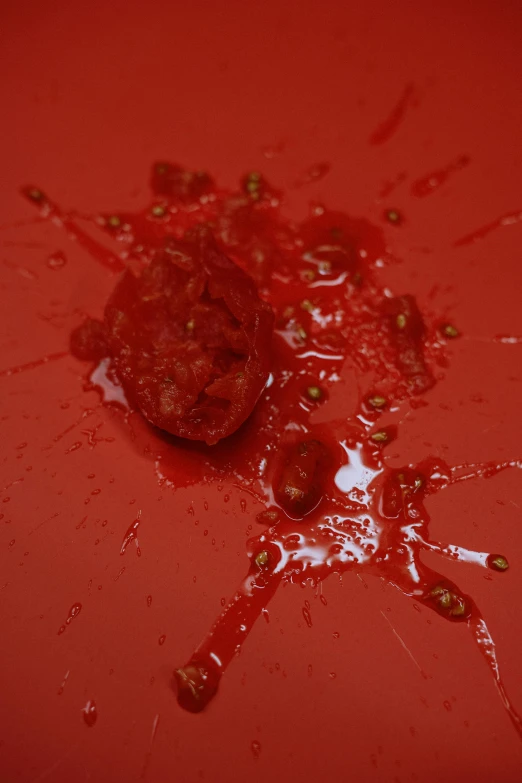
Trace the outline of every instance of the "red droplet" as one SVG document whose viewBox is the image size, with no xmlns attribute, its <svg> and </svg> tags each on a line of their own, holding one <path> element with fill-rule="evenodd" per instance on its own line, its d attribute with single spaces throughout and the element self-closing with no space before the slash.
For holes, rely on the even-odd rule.
<svg viewBox="0 0 522 783">
<path fill-rule="evenodd" d="M 78 616 L 82 608 L 81 603 L 75 603 L 71 608 L 67 617 L 64 625 L 60 626 L 58 631 L 58 635 L 60 635 L 65 631 L 67 626 L 71 623 L 74 618 Z"/>
<path fill-rule="evenodd" d="M 255 740 L 254 739 L 251 743 L 251 749 L 254 759 L 258 760 L 260 755 L 261 749 L 261 745 L 259 741 Z"/>
<path fill-rule="evenodd" d="M 86 704 L 82 709 L 84 721 L 88 727 L 93 727 L 96 722 L 98 717 L 96 704 L 93 700 L 89 700 Z"/>
<path fill-rule="evenodd" d="M 47 265 L 50 269 L 55 270 L 62 268 L 66 265 L 67 261 L 65 254 L 61 251 L 57 251 L 49 256 L 47 260 Z"/>
<path fill-rule="evenodd" d="M 82 604 L 80 603 L 75 603 L 71 608 L 69 612 L 69 614 L 66 621 L 67 624 L 70 624 L 73 619 L 78 616 L 82 608 Z"/>
</svg>

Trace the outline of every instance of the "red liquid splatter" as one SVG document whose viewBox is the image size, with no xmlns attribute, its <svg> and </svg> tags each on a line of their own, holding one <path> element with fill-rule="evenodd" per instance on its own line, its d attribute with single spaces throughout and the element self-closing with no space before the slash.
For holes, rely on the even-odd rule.
<svg viewBox="0 0 522 783">
<path fill-rule="evenodd" d="M 0 377 L 6 376 L 10 376 L 34 369 L 65 357 L 68 356 L 68 352 L 57 352 L 40 358 L 36 360 L 20 365 L 0 370 Z"/>
<path fill-rule="evenodd" d="M 413 83 L 408 83 L 405 88 L 402 95 L 388 117 L 374 130 L 369 139 L 371 145 L 378 145 L 383 144 L 389 140 L 397 130 L 401 123 L 408 107 L 414 103 L 414 87 Z"/>
<path fill-rule="evenodd" d="M 295 182 L 295 187 L 302 187 L 322 179 L 331 171 L 331 164 L 324 162 L 315 164 L 305 171 Z"/>
<path fill-rule="evenodd" d="M 160 714 L 156 714 L 153 721 L 150 740 L 149 744 L 149 748 L 146 754 L 141 774 L 139 779 L 146 779 L 147 775 L 148 766 L 149 766 L 152 755 L 153 746 L 158 728 L 160 718 Z M 151 679 L 151 685 L 154 680 L 154 678 Z"/>
<path fill-rule="evenodd" d="M 28 185 L 21 190 L 24 195 L 39 207 L 41 217 L 48 219 L 66 230 L 70 238 L 76 241 L 101 264 L 111 271 L 118 272 L 124 270 L 124 265 L 120 258 L 95 240 L 79 227 L 76 222 L 71 216 L 64 212 L 55 204 L 40 190 Z"/>
<path fill-rule="evenodd" d="M 58 635 L 61 635 L 65 631 L 67 626 L 78 616 L 82 608 L 82 603 L 75 603 L 71 608 L 65 622 L 65 624 L 60 627 L 58 631 Z"/>
<path fill-rule="evenodd" d="M 497 219 L 474 231 L 458 239 L 454 242 L 454 246 L 461 246 L 469 244 L 482 239 L 495 230 L 499 228 L 513 225 L 522 222 L 522 211 L 516 211 L 514 212 L 506 213 Z"/>
<path fill-rule="evenodd" d="M 57 692 L 57 695 L 62 695 L 66 685 L 70 673 L 69 669 L 64 676 L 64 678 Z"/>
<path fill-rule="evenodd" d="M 74 443 L 67 449 L 66 449 L 64 453 L 67 454 L 71 453 L 77 450 L 82 447 L 82 441 L 78 441 Z"/>
<path fill-rule="evenodd" d="M 59 250 L 48 257 L 47 262 L 48 267 L 53 270 L 57 270 L 62 268 L 67 264 L 67 259 L 64 253 Z"/>
<path fill-rule="evenodd" d="M 379 454 L 370 452 L 363 439 L 350 445 L 345 441 L 346 462 L 336 473 L 335 485 L 340 494 L 332 497 L 308 520 L 297 523 L 288 519 L 275 525 L 248 543 L 252 563 L 248 576 L 208 635 L 196 650 L 188 665 L 212 673 L 208 683 L 200 681 L 201 690 L 192 692 L 192 705 L 202 709 L 216 693 L 220 678 L 246 638 L 257 618 L 267 605 L 281 581 L 314 584 L 332 574 L 352 569 L 382 577 L 409 596 L 426 605 L 448 620 L 466 623 L 491 671 L 505 707 L 518 733 L 522 736 L 522 722 L 507 696 L 501 681 L 495 647 L 485 622 L 472 599 L 464 595 L 455 584 L 423 565 L 420 555 L 423 550 L 435 551 L 448 558 L 487 567 L 488 553 L 475 552 L 450 544 L 439 544 L 429 540 L 429 518 L 423 503 L 424 497 L 461 481 L 481 477 L 488 478 L 509 467 L 522 468 L 522 461 L 471 466 L 465 474 L 460 466 L 451 468 L 443 462 L 432 459 L 414 467 L 392 470 L 386 468 Z M 271 552 L 271 563 L 265 571 L 255 566 L 255 555 L 260 551 Z M 306 606 L 302 612 L 308 625 L 312 622 Z M 177 673 L 178 682 L 185 671 L 185 667 Z"/>
<path fill-rule="evenodd" d="M 504 344 L 522 344 L 522 337 L 513 335 L 495 335 L 492 341 Z"/>
<path fill-rule="evenodd" d="M 259 741 L 255 740 L 254 739 L 251 743 L 251 749 L 253 756 L 255 760 L 259 759 L 259 758 L 261 751 L 261 745 Z"/>
<path fill-rule="evenodd" d="M 304 607 L 302 611 L 303 615 L 303 616 L 308 627 L 312 627 L 313 624 L 309 607 Z"/>
<path fill-rule="evenodd" d="M 470 163 L 470 157 L 463 155 L 442 169 L 431 172 L 427 175 L 414 181 L 411 186 L 411 194 L 417 197 L 424 197 L 429 195 L 446 182 L 452 174 L 464 168 Z"/>
<path fill-rule="evenodd" d="M 97 720 L 98 716 L 96 704 L 93 700 L 89 700 L 86 704 L 82 710 L 83 716 L 84 721 L 88 727 L 93 727 Z"/>
<path fill-rule="evenodd" d="M 124 537 L 121 547 L 120 551 L 120 555 L 124 555 L 127 548 L 131 542 L 134 542 L 136 547 L 138 556 L 142 554 L 141 553 L 137 536 L 138 529 L 141 522 L 141 511 L 139 511 L 137 516 L 135 520 L 131 523 Z"/>
<path fill-rule="evenodd" d="M 317 584 L 330 575 L 351 570 L 379 577 L 449 621 L 465 623 L 486 661 L 514 726 L 522 736 L 520 719 L 509 700 L 501 682 L 493 640 L 474 601 L 447 578 L 423 565 L 420 554 L 427 549 L 444 557 L 488 567 L 489 554 L 431 540 L 424 498 L 460 481 L 490 477 L 504 469 L 522 467 L 521 461 L 452 467 L 435 458 L 394 470 L 386 467 L 383 451 L 399 434 L 396 428 L 378 424 L 383 410 L 394 412 L 406 398 L 418 408 L 444 365 L 445 342 L 435 323 L 426 323 L 411 293 L 394 295 L 379 282 L 379 270 L 388 259 L 382 232 L 365 220 L 315 207 L 311 216 L 298 225 L 285 219 L 280 210 L 281 195 L 257 173 L 244 178 L 240 193 L 219 190 L 208 176 L 161 164 L 154 169 L 155 202 L 140 213 L 120 215 L 116 221 L 98 218 L 94 222 L 123 244 L 132 269 L 139 275 L 168 236 L 181 237 L 186 230 L 200 223 L 211 223 L 218 246 L 256 280 L 261 294 L 272 305 L 276 321 L 270 379 L 252 415 L 234 434 L 211 447 L 151 430 L 140 415 L 118 400 L 133 439 L 151 459 L 162 487 L 228 480 L 266 505 L 258 519 L 266 529 L 248 542 L 250 565 L 235 594 L 185 665 L 177 669 L 173 678 L 180 705 L 193 713 L 203 710 L 216 694 L 222 677 L 261 615 L 268 617 L 267 606 L 281 582 Z M 343 364 L 348 361 L 362 381 L 362 397 L 356 411 L 341 411 L 336 387 Z M 107 402 L 122 394 L 108 355 L 90 375 L 91 383 L 102 388 Z M 382 143 L 394 132 L 414 94 L 410 84 L 390 117 L 373 135 L 373 143 Z M 47 216 L 63 215 L 56 206 L 32 198 Z M 122 553 L 136 535 L 139 517 L 131 525 L 122 543 Z M 112 270 L 116 265 L 105 261 L 105 249 L 95 243 L 90 250 Z M 67 230 L 75 229 L 74 220 L 59 218 Z M 311 625 L 310 607 L 305 604 L 302 617 Z"/>
<path fill-rule="evenodd" d="M 394 179 L 385 181 L 379 193 L 379 198 L 383 199 L 389 196 L 401 183 L 405 181 L 407 174 L 405 171 L 398 173 Z"/>
</svg>

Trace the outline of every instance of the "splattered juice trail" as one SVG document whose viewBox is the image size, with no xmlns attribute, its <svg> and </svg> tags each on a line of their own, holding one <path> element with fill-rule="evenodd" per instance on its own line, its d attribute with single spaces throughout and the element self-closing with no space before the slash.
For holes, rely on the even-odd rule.
<svg viewBox="0 0 522 783">
<path fill-rule="evenodd" d="M 452 174 L 453 174 L 469 165 L 470 161 L 469 156 L 462 155 L 443 168 L 431 172 L 427 175 L 414 181 L 411 186 L 411 194 L 417 197 L 424 197 L 432 193 L 446 182 Z"/>
<path fill-rule="evenodd" d="M 26 363 L 24 364 L 0 370 L 0 377 L 7 377 L 31 370 L 63 358 L 69 355 L 65 352 L 57 352 Z"/>
<path fill-rule="evenodd" d="M 388 116 L 374 131 L 370 136 L 369 140 L 372 145 L 379 145 L 388 141 L 398 129 L 402 121 L 409 106 L 413 104 L 414 100 L 415 89 L 413 83 L 408 83 L 405 88 L 400 98 Z"/>
<path fill-rule="evenodd" d="M 257 517 L 266 529 L 248 543 L 250 566 L 234 596 L 186 664 L 174 672 L 179 704 L 197 713 L 214 697 L 223 675 L 282 581 L 315 584 L 332 574 L 349 570 L 376 575 L 448 620 L 465 623 L 487 663 L 511 720 L 522 737 L 521 721 L 506 695 L 500 676 L 494 643 L 476 604 L 451 581 L 422 564 L 423 551 L 503 572 L 509 566 L 504 556 L 431 540 L 424 498 L 460 481 L 492 477 L 502 470 L 521 467 L 520 461 L 451 467 L 431 457 L 416 465 L 391 470 L 384 459 L 386 447 L 399 436 L 395 426 L 381 424 L 384 412 L 395 413 L 408 399 L 413 406 L 432 388 L 444 365 L 447 342 L 460 334 L 452 325 L 427 324 L 411 292 L 395 295 L 379 282 L 379 271 L 390 259 L 380 230 L 368 222 L 315 205 L 302 223 L 290 223 L 281 213 L 281 194 L 255 172 L 245 176 L 237 193 L 219 189 L 207 174 L 188 172 L 173 164 L 159 163 L 152 172 L 153 203 L 137 214 L 123 213 L 96 216 L 91 221 L 124 246 L 122 257 L 137 280 L 173 240 L 202 224 L 211 229 L 220 248 L 251 275 L 276 315 L 270 379 L 251 417 L 234 434 L 211 447 L 151 430 L 128 402 L 109 352 L 88 372 L 89 384 L 99 388 L 106 403 L 118 406 L 137 443 L 144 442 L 162 487 L 175 487 L 227 479 L 265 501 L 265 510 Z M 66 228 L 76 238 L 84 235 L 73 220 L 35 188 L 23 191 L 43 214 Z M 360 399 L 356 412 L 339 412 L 338 386 L 344 366 L 357 375 Z M 396 109 L 375 135 L 377 144 L 393 132 L 412 96 L 413 87 L 409 85 Z M 123 261 L 106 255 L 105 247 L 92 240 L 88 248 L 106 268 L 115 271 Z M 98 353 L 108 324 L 90 320 L 88 332 Z M 122 553 L 133 540 L 136 546 L 139 517 L 130 525 L 122 544 Z M 199 325 L 191 320 L 186 345 Z"/>
<path fill-rule="evenodd" d="M 475 242 L 484 238 L 492 232 L 499 228 L 510 226 L 522 222 L 522 210 L 510 212 L 503 215 L 495 220 L 476 230 L 454 241 L 454 246 L 463 246 Z"/>
</svg>

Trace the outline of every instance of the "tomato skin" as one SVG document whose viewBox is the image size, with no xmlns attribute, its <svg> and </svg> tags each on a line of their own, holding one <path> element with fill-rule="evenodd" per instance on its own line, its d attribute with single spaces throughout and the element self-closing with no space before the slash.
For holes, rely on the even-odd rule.
<svg viewBox="0 0 522 783">
<path fill-rule="evenodd" d="M 98 361 L 107 356 L 109 351 L 107 343 L 105 328 L 104 324 L 100 321 L 95 319 L 88 318 L 72 331 L 70 338 L 70 351 L 77 359 L 86 360 Z"/>
<path fill-rule="evenodd" d="M 289 449 L 283 464 L 274 481 L 274 496 L 277 503 L 293 518 L 302 518 L 313 510 L 319 503 L 323 495 L 327 468 L 331 461 L 329 449 L 320 441 L 315 439 L 300 441 Z"/>
<path fill-rule="evenodd" d="M 211 445 L 234 432 L 251 413 L 268 379 L 274 314 L 269 305 L 261 300 L 252 279 L 218 249 L 209 230 L 199 227 L 180 241 L 169 238 L 162 250 L 156 253 L 150 265 L 137 274 L 126 270 L 111 296 L 105 310 L 105 321 L 112 364 L 129 400 L 136 405 L 151 423 L 172 434 Z"/>
</svg>

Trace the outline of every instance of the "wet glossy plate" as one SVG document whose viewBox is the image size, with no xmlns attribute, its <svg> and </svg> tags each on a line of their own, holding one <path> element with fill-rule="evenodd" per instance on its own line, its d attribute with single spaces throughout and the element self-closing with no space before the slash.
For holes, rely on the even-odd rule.
<svg viewBox="0 0 522 783">
<path fill-rule="evenodd" d="M 37 362 L 65 351 L 79 312 L 99 313 L 114 281 L 57 227 L 40 222 L 17 191 L 34 182 L 80 214 L 138 208 L 149 200 L 146 184 L 150 162 L 163 157 L 209 171 L 229 187 L 247 170 L 260 169 L 287 194 L 287 214 L 302 218 L 312 198 L 382 226 L 390 251 L 403 261 L 383 270 L 384 284 L 416 295 L 424 311 L 455 321 L 464 335 L 449 348 L 449 366 L 423 408 L 409 409 L 391 453 L 394 464 L 414 463 L 431 454 L 454 464 L 520 458 L 520 264 L 520 135 L 522 120 L 517 88 L 521 62 L 516 31 L 522 18 L 513 3 L 500 18 L 493 4 L 480 3 L 462 13 L 445 4 L 428 16 L 404 6 L 373 6 L 371 13 L 340 4 L 266 4 L 252 8 L 199 3 L 176 13 L 167 3 L 147 12 L 137 4 L 45 9 L 35 2 L 31 10 L 6 12 L 8 84 L 2 88 L 9 121 L 4 133 L 1 249 L 3 321 L 1 369 L 25 368 L 1 377 L 3 413 L 2 519 L 2 738 L 0 770 L 7 781 L 118 780 L 265 780 L 274 775 L 306 781 L 326 774 L 372 780 L 434 780 L 472 775 L 475 780 L 518 780 L 522 748 L 487 668 L 465 627 L 450 624 L 378 581 L 351 573 L 324 581 L 321 591 L 291 585 L 279 590 L 269 607 L 270 622 L 257 624 L 208 711 L 195 717 L 180 710 L 169 687 L 172 669 L 190 655 L 242 578 L 248 564 L 245 544 L 261 506 L 231 483 L 171 491 L 159 486 L 152 461 L 135 446 L 120 419 L 99 405 L 97 393 L 83 391 L 84 368 L 69 356 Z M 426 556 L 425 560 L 473 595 L 492 631 L 506 688 L 516 707 L 522 705 L 517 649 L 520 644 L 520 473 L 515 470 L 452 487 L 428 501 L 432 537 L 482 551 L 504 551 L 513 565 L 506 575 Z M 139 558 L 133 545 L 121 556 L 122 540 L 140 510 Z M 406 219 L 400 228 L 382 222 L 383 209 L 400 208 Z M 310 168 L 327 161 L 332 169 L 316 182 L 302 184 Z M 465 245 L 455 242 L 490 227 Z"/>
</svg>

